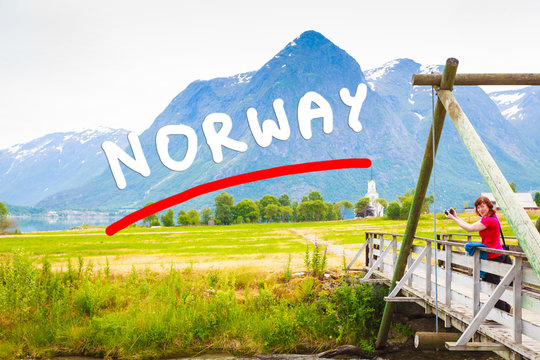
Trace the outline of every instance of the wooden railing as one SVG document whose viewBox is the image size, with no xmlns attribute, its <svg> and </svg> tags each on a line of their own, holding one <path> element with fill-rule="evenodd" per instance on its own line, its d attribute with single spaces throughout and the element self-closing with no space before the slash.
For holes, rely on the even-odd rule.
<svg viewBox="0 0 540 360">
<path fill-rule="evenodd" d="M 439 235 L 435 245 L 434 239 L 415 237 L 415 244 L 423 242 L 423 245 L 413 245 L 407 264 L 407 271 L 386 299 L 388 301 L 428 301 L 435 302 L 435 295 L 438 295 L 437 300 L 446 313 L 455 311 L 454 316 L 462 317 L 469 325 L 455 346 L 461 346 L 466 344 L 486 319 L 496 322 L 512 330 L 512 339 L 514 343 L 521 344 L 525 336 L 540 342 L 540 323 L 534 320 L 540 312 L 540 280 L 528 263 L 525 254 L 520 251 L 510 251 L 481 248 L 481 251 L 510 255 L 513 265 L 480 259 L 480 251 L 475 251 L 473 256 L 468 256 L 464 250 L 467 241 L 459 240 L 460 236 L 472 241 L 476 235 L 444 233 Z M 363 281 L 373 281 L 376 274 L 379 279 L 392 280 L 394 268 L 401 243 L 402 235 L 377 232 L 366 232 L 365 242 L 348 266 L 350 270 L 364 251 L 366 271 Z M 496 285 L 480 280 L 480 271 L 502 276 L 500 284 Z M 508 313 L 493 307 L 498 300 L 503 300 L 512 306 L 512 312 Z M 409 296 L 405 297 L 398 297 L 400 290 L 405 290 Z M 458 311 L 459 304 L 464 311 Z M 435 271 L 437 275 L 437 283 L 435 283 Z M 447 317 L 445 322 L 450 326 Z"/>
</svg>

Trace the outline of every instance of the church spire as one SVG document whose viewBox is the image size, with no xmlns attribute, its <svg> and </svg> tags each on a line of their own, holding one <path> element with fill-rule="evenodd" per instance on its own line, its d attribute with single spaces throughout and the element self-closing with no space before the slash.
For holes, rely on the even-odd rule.
<svg viewBox="0 0 540 360">
<path fill-rule="evenodd" d="M 371 171 L 371 180 L 373 180 L 373 167 L 372 166 L 370 167 Z"/>
</svg>

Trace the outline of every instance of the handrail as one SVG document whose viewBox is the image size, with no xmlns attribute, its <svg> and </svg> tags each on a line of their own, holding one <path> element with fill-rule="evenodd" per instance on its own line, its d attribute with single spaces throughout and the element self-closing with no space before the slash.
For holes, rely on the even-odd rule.
<svg viewBox="0 0 540 360">
<path fill-rule="evenodd" d="M 435 243 L 445 245 L 464 247 L 467 242 L 462 242 L 455 240 L 450 241 L 448 240 L 436 240 L 436 241 L 432 238 L 427 238 L 414 236 L 414 240 L 425 241 L 431 243 Z M 504 255 L 508 255 L 516 257 L 527 258 L 525 254 L 526 253 L 509 250 L 504 250 L 489 248 L 485 247 L 480 250 L 490 253 L 495 253 Z M 398 236 L 403 237 L 403 235 L 397 234 L 366 231 L 366 234 L 379 235 Z M 438 235 L 453 235 L 448 233 Z M 463 235 L 462 233 L 458 235 Z M 465 234 L 464 236 L 469 236 Z M 469 235 L 474 236 L 476 235 Z"/>
</svg>

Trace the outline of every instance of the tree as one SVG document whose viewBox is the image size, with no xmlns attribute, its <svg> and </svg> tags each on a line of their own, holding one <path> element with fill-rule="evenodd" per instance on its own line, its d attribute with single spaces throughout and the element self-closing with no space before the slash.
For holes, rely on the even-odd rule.
<svg viewBox="0 0 540 360">
<path fill-rule="evenodd" d="M 179 225 L 183 225 L 185 226 L 190 224 L 190 220 L 189 217 L 185 211 L 181 210 L 180 210 L 178 214 L 177 220 L 177 224 Z"/>
<path fill-rule="evenodd" d="M 281 206 L 291 206 L 291 202 L 288 194 L 284 193 L 286 194 L 282 194 L 279 199 L 279 202 Z"/>
<path fill-rule="evenodd" d="M 275 221 L 279 214 L 279 210 L 278 205 L 274 204 L 270 204 L 266 206 L 264 212 L 264 218 L 268 221 L 270 222 Z"/>
<path fill-rule="evenodd" d="M 292 218 L 293 222 L 295 222 L 299 221 L 298 206 L 299 206 L 298 201 L 294 200 L 292 204 L 292 211 L 293 209 Z"/>
<path fill-rule="evenodd" d="M 414 197 L 415 191 L 414 189 L 408 189 L 403 196 L 398 196 L 399 203 L 401 204 L 402 212 L 401 219 L 407 219 L 412 202 Z M 425 213 L 429 213 L 429 205 L 435 201 L 433 195 L 425 196 L 421 211 Z"/>
<path fill-rule="evenodd" d="M 509 184 L 509 185 L 515 194 L 517 192 L 516 188 L 516 184 L 513 182 Z"/>
<path fill-rule="evenodd" d="M 0 202 L 0 232 L 3 232 L 10 227 L 10 221 L 7 219 L 8 211 L 5 206 L 3 202 Z"/>
<path fill-rule="evenodd" d="M 346 200 L 344 200 L 334 204 L 334 208 L 340 220 L 343 220 L 345 215 L 346 211 L 351 209 L 353 208 L 353 204 L 350 202 Z"/>
<path fill-rule="evenodd" d="M 187 214 L 189 220 L 189 224 L 194 225 L 199 225 L 200 223 L 198 210 L 192 209 L 188 211 Z"/>
<path fill-rule="evenodd" d="M 148 226 L 153 226 L 152 224 L 156 222 L 156 220 L 159 224 L 159 222 L 157 214 L 154 213 L 154 214 L 148 216 L 143 219 L 143 224 L 147 225 Z M 144 207 L 150 206 L 149 205 L 153 204 L 153 202 L 149 202 L 144 205 Z"/>
<path fill-rule="evenodd" d="M 338 215 L 332 203 L 327 202 L 326 204 L 325 202 L 326 210 L 326 220 L 330 221 L 339 219 L 338 218 Z"/>
<path fill-rule="evenodd" d="M 395 220 L 399 218 L 400 214 L 400 206 L 397 202 L 393 202 L 389 204 L 387 208 L 387 217 L 392 220 Z"/>
<path fill-rule="evenodd" d="M 264 195 L 258 202 L 259 209 L 261 220 L 264 220 L 266 212 L 266 207 L 271 204 L 277 205 L 276 206 L 276 207 L 280 206 L 280 204 L 279 200 L 276 196 L 270 195 Z"/>
<path fill-rule="evenodd" d="M 289 206 L 280 206 L 278 209 L 279 213 L 281 217 L 281 222 L 290 221 L 293 213 L 293 209 Z"/>
<path fill-rule="evenodd" d="M 370 199 L 367 197 L 363 197 L 356 202 L 355 206 L 355 210 L 357 215 L 363 217 L 365 217 L 367 214 L 368 207 L 370 206 Z"/>
<path fill-rule="evenodd" d="M 315 201 L 320 200 L 322 203 L 323 199 L 323 198 L 321 194 L 317 191 L 311 191 L 308 196 L 308 200 L 313 201 Z"/>
<path fill-rule="evenodd" d="M 233 217 L 232 210 L 234 203 L 234 198 L 230 195 L 225 192 L 215 197 L 215 217 L 221 224 L 228 225 L 232 223 Z"/>
<path fill-rule="evenodd" d="M 244 199 L 236 204 L 233 208 L 233 216 L 236 220 L 238 217 L 242 217 L 242 220 L 249 223 L 257 222 L 260 217 L 260 212 L 259 208 L 255 202 L 249 199 Z"/>
<path fill-rule="evenodd" d="M 8 211 L 5 206 L 3 202 L 0 202 L 0 221 L 3 221 L 7 219 Z"/>
<path fill-rule="evenodd" d="M 536 205 L 540 207 L 540 192 L 536 192 L 534 196 L 534 200 L 536 204 Z"/>
<path fill-rule="evenodd" d="M 164 226 L 169 227 L 174 226 L 174 212 L 172 208 L 169 208 L 166 213 L 166 214 L 161 216 L 161 222 L 163 225 Z"/>
<path fill-rule="evenodd" d="M 208 208 L 205 208 L 201 210 L 200 215 L 201 223 L 207 225 L 210 219 L 212 218 L 213 214 L 212 210 Z"/>
<path fill-rule="evenodd" d="M 312 202 L 313 216 L 316 221 L 320 221 L 320 220 L 324 219 L 325 216 L 327 212 L 327 210 L 321 196 L 321 200 L 315 200 L 310 202 Z"/>
</svg>

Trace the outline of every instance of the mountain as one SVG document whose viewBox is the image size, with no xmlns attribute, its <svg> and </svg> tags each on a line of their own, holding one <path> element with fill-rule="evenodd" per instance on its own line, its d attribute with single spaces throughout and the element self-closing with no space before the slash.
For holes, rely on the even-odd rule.
<svg viewBox="0 0 540 360">
<path fill-rule="evenodd" d="M 307 31 L 294 40 L 258 70 L 224 78 L 193 82 L 173 100 L 140 137 L 142 147 L 152 174 L 146 178 L 124 167 L 127 184 L 126 190 L 118 190 L 109 169 L 79 187 L 54 194 L 40 202 L 39 206 L 50 208 L 89 208 L 94 209 L 139 208 L 149 201 L 156 201 L 206 182 L 255 170 L 310 161 L 357 157 L 366 157 L 372 160 L 377 189 L 380 195 L 390 201 L 415 186 L 431 120 L 432 99 L 430 87 L 411 87 L 410 80 L 413 73 L 441 71 L 441 66 L 423 66 L 409 59 L 399 59 L 364 73 L 355 59 L 317 32 Z M 502 116 L 497 106 L 484 91 L 477 87 L 456 87 L 454 93 L 509 181 L 515 181 L 521 187 L 533 186 L 540 177 L 540 166 L 532 151 L 521 146 L 520 140 L 508 135 L 516 133 L 516 127 Z M 288 193 L 292 199 L 300 199 L 311 190 L 319 190 L 327 201 L 349 200 L 355 201 L 366 193 L 370 169 L 349 169 L 283 177 L 226 189 L 238 201 L 244 198 L 258 199 L 264 195 Z M 451 123 L 447 117 L 436 163 L 436 189 L 438 206 L 461 206 L 465 201 L 472 202 L 479 193 L 488 189 Z M 159 129 L 170 124 L 185 124 L 196 132 L 198 143 L 195 160 L 189 169 L 179 172 L 171 171 L 162 164 L 157 153 L 155 139 Z M 278 98 L 282 99 L 291 130 L 288 140 L 275 140 L 266 148 L 256 145 L 246 118 L 247 108 L 255 107 L 259 121 L 276 118 L 271 103 Z M 211 113 L 226 113 L 232 120 L 232 129 L 228 137 L 247 143 L 247 151 L 241 152 L 224 148 L 222 163 L 214 163 L 202 129 L 202 121 Z M 328 134 L 323 133 L 321 119 L 312 120 L 313 137 L 307 141 L 301 136 L 298 126 L 298 105 L 301 98 L 310 91 L 316 92 L 329 102 L 333 115 L 333 131 Z M 345 87 L 354 95 L 358 84 L 367 84 L 367 93 L 359 118 L 363 128 L 360 132 L 353 131 L 347 124 L 349 109 L 340 99 L 339 90 Z M 175 136 L 170 139 L 169 149 L 172 159 L 183 159 L 186 151 L 185 137 Z M 215 193 L 202 196 L 180 206 L 184 209 L 213 205 Z"/>
<path fill-rule="evenodd" d="M 490 93 L 489 96 L 497 105 L 502 115 L 518 130 L 518 134 L 523 138 L 525 144 L 535 149 L 536 154 L 540 153 L 540 126 L 537 125 L 540 123 L 540 89 L 534 85 L 517 90 L 510 90 Z"/>
<path fill-rule="evenodd" d="M 0 151 L 0 200 L 15 205 L 22 205 L 31 206 L 50 195 L 79 186 L 106 169 L 107 165 L 101 147 L 103 141 L 112 139 L 123 146 L 127 145 L 125 130 L 116 130 L 105 128 L 94 130 L 88 130 L 80 132 L 69 132 L 49 134 L 24 144 L 19 144 Z"/>
</svg>

